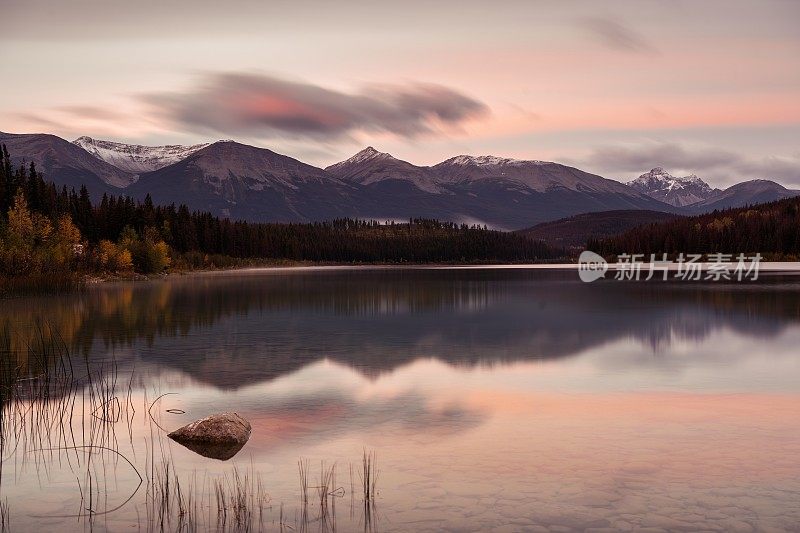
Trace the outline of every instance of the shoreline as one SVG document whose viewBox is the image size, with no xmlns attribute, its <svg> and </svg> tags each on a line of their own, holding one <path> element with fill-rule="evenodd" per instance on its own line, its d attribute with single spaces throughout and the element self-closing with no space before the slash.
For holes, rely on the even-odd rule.
<svg viewBox="0 0 800 533">
<path fill-rule="evenodd" d="M 76 290 L 108 283 L 131 283 L 164 280 L 187 276 L 205 276 L 239 274 L 243 275 L 264 273 L 365 270 L 526 270 L 549 271 L 578 271 L 580 266 L 578 262 L 572 263 L 363 263 L 359 264 L 347 263 L 309 262 L 280 261 L 256 266 L 240 266 L 221 268 L 179 270 L 157 274 L 146 275 L 137 273 L 119 274 L 88 274 L 76 277 L 76 287 L 48 287 L 41 291 L 36 288 L 26 287 L 25 281 L 20 278 L 20 285 L 4 292 L 0 286 L 0 299 L 42 292 L 46 293 Z M 800 275 L 800 262 L 780 261 L 762 261 L 759 265 L 759 274 L 776 275 Z M 621 269 L 620 265 L 630 268 L 627 263 L 609 263 L 607 273 L 615 273 Z M 644 279 L 649 273 L 649 263 L 641 263 L 641 274 Z M 672 273 L 678 269 L 679 263 L 671 263 L 662 266 Z M 707 272 L 711 263 L 705 262 L 696 264 L 702 272 Z"/>
<path fill-rule="evenodd" d="M 273 263 L 267 262 L 261 265 L 200 269 L 186 269 L 150 275 L 135 273 L 117 275 L 113 274 L 104 275 L 100 274 L 86 275 L 83 279 L 88 284 L 92 284 L 108 282 L 139 281 L 149 281 L 174 277 L 201 274 L 217 274 L 235 272 L 251 272 L 301 270 L 346 270 L 435 269 L 485 269 L 518 268 L 522 269 L 537 268 L 549 268 L 556 269 L 577 267 L 577 263 L 390 263 L 353 263 L 290 261 L 280 261 Z"/>
<path fill-rule="evenodd" d="M 137 275 L 133 277 L 113 277 L 97 280 L 97 283 L 119 281 L 144 281 L 194 275 L 208 275 L 234 273 L 250 273 L 296 271 L 333 271 L 356 270 L 579 270 L 579 263 L 491 263 L 484 264 L 452 263 L 366 263 L 362 264 L 342 263 L 317 263 L 299 262 L 291 264 L 283 264 L 179 271 L 151 276 Z M 800 261 L 794 262 L 769 261 L 760 263 L 758 272 L 771 273 L 800 274 Z M 696 263 L 702 271 L 707 271 L 711 262 Z M 665 266 L 670 272 L 678 269 L 679 263 L 671 263 Z M 609 271 L 619 271 L 618 263 L 609 263 Z M 647 263 L 642 263 L 642 273 L 647 272 Z"/>
</svg>

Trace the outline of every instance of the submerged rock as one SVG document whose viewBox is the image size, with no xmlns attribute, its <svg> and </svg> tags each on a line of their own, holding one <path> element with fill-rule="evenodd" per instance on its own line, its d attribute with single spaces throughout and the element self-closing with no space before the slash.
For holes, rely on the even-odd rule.
<svg viewBox="0 0 800 533">
<path fill-rule="evenodd" d="M 196 453 L 206 457 L 222 460 L 230 459 L 237 454 L 249 439 L 251 432 L 251 426 L 248 421 L 235 413 L 223 413 L 212 415 L 190 423 L 168 434 L 168 437 Z"/>
</svg>

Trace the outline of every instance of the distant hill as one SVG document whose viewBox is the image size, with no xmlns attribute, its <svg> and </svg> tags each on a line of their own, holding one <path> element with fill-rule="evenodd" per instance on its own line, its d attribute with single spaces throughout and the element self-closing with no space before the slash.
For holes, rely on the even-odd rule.
<svg viewBox="0 0 800 533">
<path fill-rule="evenodd" d="M 545 222 L 517 232 L 533 239 L 540 240 L 554 246 L 570 248 L 585 248 L 588 240 L 592 238 L 605 238 L 613 236 L 642 225 L 661 222 L 677 218 L 681 215 L 657 211 L 643 210 L 616 210 L 600 212 L 585 213 L 549 222 Z"/>
<path fill-rule="evenodd" d="M 84 184 L 92 196 L 98 198 L 104 193 L 117 191 L 135 181 L 135 175 L 131 174 L 95 157 L 82 148 L 59 137 L 47 134 L 13 134 L 0 132 L 0 144 L 6 145 L 15 165 L 33 161 L 39 171 L 43 173 L 47 181 L 54 183 L 59 187 L 63 186 L 78 189 Z"/>
<path fill-rule="evenodd" d="M 800 191 L 789 189 L 773 181 L 761 179 L 756 179 L 739 183 L 717 193 L 705 200 L 691 205 L 686 208 L 687 213 L 693 213 L 697 214 L 714 211 L 714 210 L 731 208 L 769 202 L 800 195 Z"/>
<path fill-rule="evenodd" d="M 661 254 L 698 253 L 761 254 L 767 258 L 789 260 L 800 260 L 800 196 L 746 207 L 735 208 L 689 217 L 683 217 L 655 224 L 640 226 L 618 235 L 594 240 L 589 244 L 588 248 L 607 257 L 625 253 Z"/>
</svg>

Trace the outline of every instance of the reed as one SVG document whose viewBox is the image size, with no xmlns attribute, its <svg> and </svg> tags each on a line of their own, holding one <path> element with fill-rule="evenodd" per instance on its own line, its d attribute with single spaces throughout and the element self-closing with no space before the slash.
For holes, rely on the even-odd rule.
<svg viewBox="0 0 800 533">
<path fill-rule="evenodd" d="M 320 464 L 319 484 L 317 487 L 319 502 L 319 518 L 322 530 L 335 530 L 335 501 L 336 497 L 341 495 L 336 485 L 336 463 L 327 468 L 323 460 Z"/>
<path fill-rule="evenodd" d="M 163 394 L 149 402 L 145 391 L 138 416 L 134 398 L 134 371 L 123 379 L 116 359 L 99 362 L 73 356 L 57 331 L 45 324 L 39 324 L 24 357 L 14 357 L 0 332 L 0 483 L 3 479 L 3 460 L 13 456 L 16 475 L 28 467 L 35 468 L 40 479 L 48 479 L 54 463 L 64 461 L 75 475 L 77 511 L 70 515 L 43 515 L 35 518 L 79 518 L 89 530 L 103 525 L 96 522 L 100 516 L 116 512 L 135 499 L 142 486 L 146 494 L 135 501 L 144 501 L 146 510 L 142 529 L 149 531 L 260 531 L 266 529 L 264 516 L 272 512 L 271 499 L 255 466 L 243 469 L 236 466 L 220 476 L 206 476 L 202 484 L 197 484 L 197 473 L 180 474 L 172 457 L 172 448 L 161 427 L 155 404 L 170 393 Z M 345 496 L 346 490 L 337 484 L 337 465 L 320 461 L 318 474 L 312 487 L 310 460 L 301 458 L 297 461 L 302 503 L 295 511 L 293 525 L 283 504 L 271 516 L 272 523 L 283 530 L 304 531 L 312 524 L 318 524 L 321 530 L 336 530 L 336 499 Z M 349 472 L 351 496 L 359 490 L 355 478 L 360 476 L 365 508 L 364 522 L 371 525 L 377 491 L 378 473 L 376 454 L 365 449 L 359 466 L 351 463 Z M 111 504 L 108 499 L 109 488 L 117 481 L 118 465 L 132 469 L 139 482 L 123 500 Z M 150 425 L 150 440 L 145 439 L 144 468 L 137 464 L 133 430 L 136 419 Z M 117 427 L 126 427 L 132 457 L 126 457 L 116 437 Z M 9 501 L 0 503 L 0 533 L 10 530 Z"/>
<path fill-rule="evenodd" d="M 143 482 L 135 465 L 120 453 L 114 434 L 116 424 L 128 407 L 120 402 L 116 393 L 118 369 L 115 360 L 108 366 L 91 366 L 85 359 L 85 376 L 74 363 L 72 354 L 58 331 L 46 323 L 38 322 L 23 354 L 12 351 L 8 335 L 0 336 L 0 453 L 0 477 L 6 459 L 13 456 L 20 473 L 31 465 L 41 479 L 48 477 L 51 466 L 64 462 L 75 474 L 80 502 L 75 514 L 63 516 L 41 516 L 45 518 L 72 517 L 87 518 L 90 522 L 97 516 L 114 512 L 132 500 Z M 139 478 L 139 483 L 121 505 L 110 508 L 107 499 L 109 460 L 116 465 L 122 462 L 128 464 Z"/>
<path fill-rule="evenodd" d="M 377 492 L 377 485 L 379 474 L 379 470 L 377 466 L 377 454 L 373 451 L 368 451 L 365 449 L 363 453 L 362 462 L 362 471 L 359 473 L 362 487 L 362 495 L 365 502 L 375 501 Z"/>
<path fill-rule="evenodd" d="M 60 270 L 46 273 L 34 273 L 23 276 L 8 276 L 0 274 L 0 296 L 7 297 L 25 296 L 35 294 L 51 294 L 79 290 L 85 285 L 79 274 L 73 272 Z"/>
<path fill-rule="evenodd" d="M 336 463 L 327 468 L 324 461 L 320 463 L 320 473 L 317 487 L 317 491 L 321 507 L 327 506 L 327 502 L 329 497 L 335 488 L 335 481 Z"/>
<path fill-rule="evenodd" d="M 263 525 L 263 516 L 265 507 L 269 504 L 270 498 L 265 489 L 260 474 L 256 473 L 253 467 L 248 471 L 242 472 L 235 465 L 232 472 L 214 480 L 214 493 L 217 507 L 218 519 L 218 529 L 225 529 L 229 516 L 232 520 L 230 526 L 237 531 L 249 531 L 253 529 L 261 530 Z"/>
<path fill-rule="evenodd" d="M 309 461 L 302 458 L 298 460 L 298 466 L 301 490 L 301 500 L 304 505 L 308 503 L 308 493 L 309 483 L 308 479 L 309 469 Z"/>
<path fill-rule="evenodd" d="M 0 533 L 5 533 L 11 531 L 10 522 L 10 514 L 8 500 L 3 500 L 5 501 L 0 502 Z"/>
</svg>

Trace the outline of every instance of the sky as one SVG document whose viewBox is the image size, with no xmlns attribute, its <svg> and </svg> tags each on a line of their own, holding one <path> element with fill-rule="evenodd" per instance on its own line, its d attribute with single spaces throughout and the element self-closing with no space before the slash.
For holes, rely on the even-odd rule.
<svg viewBox="0 0 800 533">
<path fill-rule="evenodd" d="M 474 1 L 363 1 L 137 0 L 0 0 L 0 131 L 16 133 L 50 132 L 70 140 L 82 135 L 138 144 L 188 144 L 228 138 L 267 148 L 322 167 L 337 162 L 369 145 L 415 164 L 433 164 L 458 154 L 491 155 L 566 163 L 609 178 L 626 181 L 658 165 L 679 176 L 694 173 L 720 188 L 745 179 L 768 178 L 800 189 L 800 0 Z"/>
</svg>

